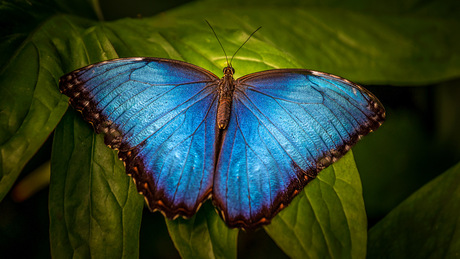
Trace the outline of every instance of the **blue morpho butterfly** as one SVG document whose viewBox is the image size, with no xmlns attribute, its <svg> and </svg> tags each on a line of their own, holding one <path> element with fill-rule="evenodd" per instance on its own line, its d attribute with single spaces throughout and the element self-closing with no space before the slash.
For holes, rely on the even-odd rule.
<svg viewBox="0 0 460 259">
<path fill-rule="evenodd" d="M 71 105 L 81 112 L 86 120 L 92 123 L 97 133 L 105 133 L 105 142 L 109 147 L 119 150 L 118 157 L 124 161 L 127 173 L 132 176 L 151 210 L 160 210 L 167 218 L 191 217 L 210 196 L 228 226 L 250 229 L 268 223 L 281 210 L 323 169 L 344 155 L 361 137 L 378 128 L 384 120 L 385 110 L 376 97 L 366 89 L 345 79 L 330 74 L 304 69 L 277 69 L 253 73 L 234 80 L 234 69 L 228 60 L 221 79 L 205 69 L 182 61 L 161 58 L 135 57 L 116 59 L 93 64 L 64 75 L 60 80 L 60 91 L 69 96 Z"/>
</svg>

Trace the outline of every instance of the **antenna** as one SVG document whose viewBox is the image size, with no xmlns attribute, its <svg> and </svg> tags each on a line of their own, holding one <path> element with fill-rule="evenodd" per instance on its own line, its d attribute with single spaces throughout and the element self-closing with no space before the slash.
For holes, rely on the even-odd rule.
<svg viewBox="0 0 460 259">
<path fill-rule="evenodd" d="M 231 68 L 231 64 L 233 60 L 233 59 L 238 52 L 249 40 L 258 30 L 262 28 L 262 27 L 257 28 L 247 39 L 237 50 L 233 55 L 229 63 L 228 58 L 224 48 L 217 35 L 210 23 L 206 20 L 205 20 L 206 22 L 209 26 L 214 34 L 220 45 L 225 55 L 226 60 L 227 62 L 227 66 L 230 66 Z"/>
<path fill-rule="evenodd" d="M 233 55 L 230 61 L 230 66 L 231 64 L 233 60 L 233 59 L 237 53 L 249 40 L 258 30 L 262 28 L 263 27 L 260 27 L 256 29 L 247 39 L 237 50 Z"/>
<path fill-rule="evenodd" d="M 217 35 L 210 23 L 206 20 L 205 20 L 207 24 L 208 24 L 215 36 L 223 51 L 224 52 L 227 63 L 227 66 L 230 66 L 230 63 L 229 63 L 227 55 L 224 48 Z"/>
</svg>

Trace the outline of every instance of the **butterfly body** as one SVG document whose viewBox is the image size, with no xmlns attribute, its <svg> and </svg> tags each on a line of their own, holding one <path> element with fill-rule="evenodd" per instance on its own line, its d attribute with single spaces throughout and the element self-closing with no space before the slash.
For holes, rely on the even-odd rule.
<svg viewBox="0 0 460 259">
<path fill-rule="evenodd" d="M 362 136 L 379 127 L 384 120 L 385 110 L 376 97 L 362 87 L 342 78 L 325 73 L 302 69 L 280 69 L 258 72 L 234 80 L 232 66 L 224 67 L 224 76 L 220 78 L 204 69 L 182 61 L 158 58 L 124 58 L 97 63 L 72 72 L 62 77 L 60 81 L 60 91 L 69 96 L 71 105 L 83 113 L 85 119 L 93 124 L 96 132 L 105 134 L 105 144 L 119 150 L 119 157 L 124 161 L 127 173 L 135 180 L 138 191 L 143 194 L 151 210 L 160 210 L 169 218 L 192 216 L 204 201 L 211 197 L 229 227 L 254 228 L 267 223 L 297 195 L 308 182 L 314 179 L 319 172 L 345 154 Z"/>
<path fill-rule="evenodd" d="M 218 104 L 217 117 L 218 127 L 221 129 L 225 129 L 228 124 L 231 112 L 231 106 L 233 97 L 233 93 L 235 89 L 235 81 L 233 77 L 234 69 L 230 66 L 223 68 L 224 76 L 220 81 L 218 85 L 219 93 L 219 100 Z"/>
</svg>

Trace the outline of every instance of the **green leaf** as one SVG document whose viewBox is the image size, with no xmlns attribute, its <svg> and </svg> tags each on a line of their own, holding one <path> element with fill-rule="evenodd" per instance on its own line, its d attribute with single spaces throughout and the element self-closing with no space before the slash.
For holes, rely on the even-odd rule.
<svg viewBox="0 0 460 259">
<path fill-rule="evenodd" d="M 114 151 L 105 146 L 102 135 L 96 135 L 88 124 L 82 121 L 80 115 L 73 111 L 69 111 L 63 118 L 56 130 L 53 144 L 49 202 L 50 216 L 51 255 L 55 258 L 137 258 L 140 225 L 143 206 L 143 199 L 137 192 L 135 185 L 131 178 L 126 175 L 122 162 L 117 159 Z"/>
<path fill-rule="evenodd" d="M 171 237 L 182 258 L 236 258 L 237 250 L 237 243 L 238 229 L 229 229 L 215 211 L 211 203 L 206 201 L 196 215 L 189 219 L 185 219 L 179 218 L 175 220 L 170 220 L 166 219 L 167 226 Z"/>
<path fill-rule="evenodd" d="M 457 43 L 460 39 L 460 35 L 452 35 L 452 31 L 460 30 L 460 21 L 445 13 L 449 6 L 454 9 L 459 7 L 447 1 L 433 1 L 422 8 L 415 3 L 403 6 L 395 0 L 394 3 L 377 4 L 380 10 L 365 1 L 360 1 L 355 4 L 319 3 L 309 2 L 302 4 L 289 2 L 283 3 L 263 3 L 263 11 L 260 11 L 259 1 L 242 3 L 206 1 L 196 3 L 170 12 L 166 21 L 174 21 L 182 27 L 206 17 L 215 27 L 225 27 L 216 30 L 220 38 L 230 41 L 234 44 L 222 43 L 230 54 L 240 45 L 244 37 L 236 37 L 231 34 L 243 29 L 249 32 L 261 25 L 263 29 L 237 54 L 236 60 L 248 62 L 247 51 L 253 51 L 259 55 L 252 57 L 254 61 L 264 62 L 273 68 L 281 68 L 285 64 L 277 62 L 282 58 L 276 53 L 272 53 L 266 44 L 284 52 L 291 63 L 298 67 L 320 70 L 343 76 L 352 80 L 366 83 L 393 84 L 426 84 L 454 78 L 460 76 L 460 47 Z M 255 67 L 246 72 L 256 72 L 261 67 Z M 238 63 L 234 62 L 235 68 L 238 72 Z M 397 5 L 401 9 L 391 9 Z"/>
<path fill-rule="evenodd" d="M 368 258 L 457 258 L 460 254 L 460 162 L 453 167 L 421 188 L 401 204 L 370 230 L 369 237 Z"/>
<path fill-rule="evenodd" d="M 4 64 L 0 73 L 0 112 L 0 160 L 1 164 L 0 171 L 0 200 L 6 194 L 24 166 L 37 151 L 54 129 L 66 110 L 68 104 L 67 97 L 58 92 L 58 80 L 65 72 L 82 66 L 88 63 L 116 57 L 116 53 L 109 43 L 104 45 L 107 41 L 97 27 L 87 32 L 80 28 L 88 26 L 88 21 L 74 18 L 71 22 L 66 16 L 56 16 L 53 21 L 46 22 L 36 33 L 29 37 L 8 62 Z M 66 37 L 62 37 L 64 33 Z M 95 44 L 94 48 L 91 44 Z"/>
<path fill-rule="evenodd" d="M 61 118 L 67 107 L 67 98 L 61 95 L 57 89 L 57 80 L 63 72 L 60 66 L 56 65 L 59 61 L 59 57 L 50 39 L 46 38 L 46 35 L 37 35 L 22 46 L 9 63 L 3 65 L 0 71 L 0 153 L 0 200 L 5 196 L 24 166 L 46 140 Z"/>
<path fill-rule="evenodd" d="M 66 33 L 73 30 L 68 27 L 69 23 L 59 23 L 55 21 L 46 21 L 46 18 L 57 12 L 51 1 L 31 1 L 4 2 L 0 3 L 0 15 L 2 23 L 1 43 L 0 60 L 0 181 L 0 201 L 6 195 L 22 169 L 46 140 L 65 112 L 67 105 L 66 97 L 60 94 L 57 89 L 57 83 L 59 78 L 63 73 L 64 64 L 60 61 L 67 51 L 55 41 L 65 35 L 68 42 L 73 35 Z M 78 9 L 81 14 L 87 13 L 88 8 L 79 1 L 80 8 L 68 8 L 74 11 Z M 60 3 L 60 8 L 69 7 L 67 3 Z M 97 6 L 94 0 L 92 5 Z"/>
<path fill-rule="evenodd" d="M 270 236 L 285 253 L 293 258 L 318 258 L 322 257 L 333 258 L 364 258 L 366 254 L 367 222 L 362 194 L 361 183 L 358 171 L 355 165 L 352 153 L 349 153 L 319 174 L 317 179 L 311 182 L 298 197 L 296 197 L 289 207 L 279 213 L 265 229 Z"/>
</svg>

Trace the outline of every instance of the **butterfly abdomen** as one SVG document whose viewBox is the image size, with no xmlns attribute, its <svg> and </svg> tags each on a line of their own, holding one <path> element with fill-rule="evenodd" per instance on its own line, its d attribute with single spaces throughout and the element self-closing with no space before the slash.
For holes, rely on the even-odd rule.
<svg viewBox="0 0 460 259">
<path fill-rule="evenodd" d="M 234 71 L 232 67 L 225 67 L 224 70 L 224 76 L 221 80 L 219 86 L 219 99 L 217 113 L 217 124 L 220 129 L 225 129 L 228 125 L 229 120 L 230 118 L 232 101 L 233 97 L 233 93 L 235 88 L 235 85 L 233 75 Z"/>
<path fill-rule="evenodd" d="M 217 119 L 218 125 L 220 129 L 225 129 L 227 126 L 229 121 L 231 110 L 232 99 L 230 98 L 219 98 L 219 104 L 218 108 Z"/>
</svg>

